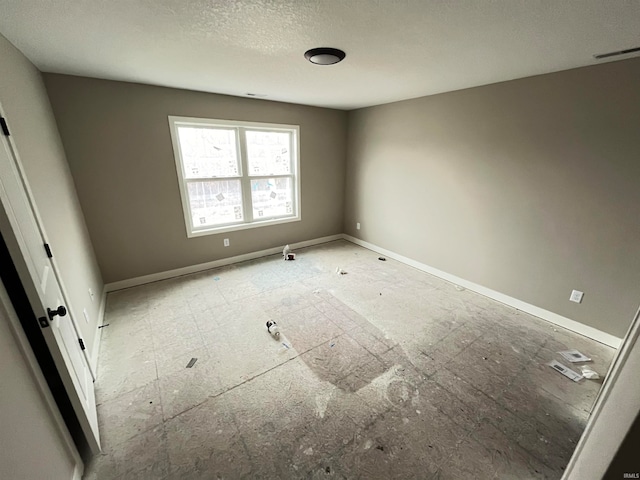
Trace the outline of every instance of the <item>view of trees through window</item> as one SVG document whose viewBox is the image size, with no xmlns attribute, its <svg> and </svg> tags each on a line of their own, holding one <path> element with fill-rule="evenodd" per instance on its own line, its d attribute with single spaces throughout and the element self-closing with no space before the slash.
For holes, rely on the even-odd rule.
<svg viewBox="0 0 640 480">
<path fill-rule="evenodd" d="M 177 119 L 173 123 L 172 137 L 177 144 L 177 165 L 182 187 L 183 201 L 188 207 L 191 232 L 219 227 L 261 222 L 297 216 L 296 172 L 297 168 L 297 128 L 264 128 L 258 125 L 238 125 L 205 121 L 201 124 L 191 121 L 185 123 Z"/>
</svg>

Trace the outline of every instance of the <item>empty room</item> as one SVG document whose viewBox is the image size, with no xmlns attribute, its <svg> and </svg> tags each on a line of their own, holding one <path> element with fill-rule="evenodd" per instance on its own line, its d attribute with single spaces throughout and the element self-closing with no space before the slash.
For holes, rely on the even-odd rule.
<svg viewBox="0 0 640 480">
<path fill-rule="evenodd" d="M 0 478 L 9 480 L 250 479 L 565 479 L 640 478 L 636 452 L 640 425 L 640 318 L 640 3 L 623 0 L 511 1 L 350 1 L 0 0 L 0 384 Z"/>
</svg>

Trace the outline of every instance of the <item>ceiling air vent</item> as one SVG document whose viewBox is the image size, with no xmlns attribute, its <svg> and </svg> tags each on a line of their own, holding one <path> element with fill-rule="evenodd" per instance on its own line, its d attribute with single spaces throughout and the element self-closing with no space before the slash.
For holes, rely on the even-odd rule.
<svg viewBox="0 0 640 480">
<path fill-rule="evenodd" d="M 637 47 L 633 48 L 617 51 L 601 54 L 594 55 L 595 60 L 596 59 L 602 59 L 617 56 L 624 55 L 637 52 L 640 52 L 640 47 Z"/>
</svg>

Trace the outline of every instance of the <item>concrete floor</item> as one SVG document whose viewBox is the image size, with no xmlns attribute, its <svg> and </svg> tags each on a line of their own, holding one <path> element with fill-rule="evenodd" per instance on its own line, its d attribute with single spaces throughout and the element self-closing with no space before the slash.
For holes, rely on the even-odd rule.
<svg viewBox="0 0 640 480">
<path fill-rule="evenodd" d="M 88 466 L 86 479 L 219 479 L 360 478 L 364 479 L 559 478 L 582 432 L 600 384 L 586 379 L 576 384 L 545 365 L 561 350 L 575 348 L 592 357 L 594 369 L 605 375 L 615 350 L 404 265 L 344 241 L 298 250 L 295 262 L 285 262 L 274 256 L 111 293 L 108 298 L 96 389 L 103 450 Z M 265 322 L 276 320 L 284 336 L 277 342 L 267 333 Z M 185 368 L 191 357 L 198 360 L 192 368 Z M 335 274 L 338 266 L 347 274 Z"/>
</svg>

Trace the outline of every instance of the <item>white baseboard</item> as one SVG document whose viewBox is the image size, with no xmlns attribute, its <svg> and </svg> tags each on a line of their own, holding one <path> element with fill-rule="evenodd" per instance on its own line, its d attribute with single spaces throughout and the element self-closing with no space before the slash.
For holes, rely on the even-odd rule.
<svg viewBox="0 0 640 480">
<path fill-rule="evenodd" d="M 447 281 L 465 288 L 574 332 L 593 339 L 614 348 L 618 348 L 622 340 L 615 336 L 534 305 L 525 302 L 502 293 L 453 275 L 347 234 L 337 234 L 296 243 L 290 245 L 292 249 L 297 249 L 343 239 L 360 246 L 379 253 Z M 105 285 L 100 311 L 99 325 L 103 323 L 106 294 L 113 291 L 198 272 L 279 253 L 283 247 L 279 246 L 272 248 L 176 269 L 109 283 Z M 92 365 L 96 366 L 98 355 L 97 348 L 92 353 Z M 100 329 L 97 329 L 96 337 L 100 335 Z"/>
<path fill-rule="evenodd" d="M 282 252 L 283 245 L 263 250 L 217 260 L 209 262 L 156 273 L 110 283 L 105 285 L 105 293 L 153 282 L 207 270 L 219 267 L 276 254 Z M 328 236 L 290 244 L 291 249 L 297 249 L 338 240 L 343 238 L 342 234 Z"/>
<path fill-rule="evenodd" d="M 574 332 L 590 338 L 617 349 L 622 342 L 620 338 L 555 313 L 525 302 L 472 282 L 450 274 L 378 246 L 349 235 L 345 234 L 341 237 L 355 244 L 379 253 L 447 281 L 460 286 L 527 313 Z"/>
</svg>

